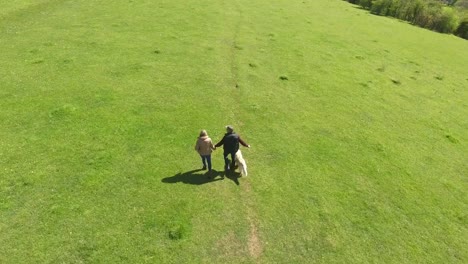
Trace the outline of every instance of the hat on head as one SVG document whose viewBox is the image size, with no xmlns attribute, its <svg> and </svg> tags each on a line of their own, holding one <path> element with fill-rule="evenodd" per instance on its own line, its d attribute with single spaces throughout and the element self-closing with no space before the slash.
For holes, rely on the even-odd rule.
<svg viewBox="0 0 468 264">
<path fill-rule="evenodd" d="M 234 131 L 234 130 L 233 126 L 229 125 L 226 126 L 227 131 L 231 131 L 230 132 Z"/>
</svg>

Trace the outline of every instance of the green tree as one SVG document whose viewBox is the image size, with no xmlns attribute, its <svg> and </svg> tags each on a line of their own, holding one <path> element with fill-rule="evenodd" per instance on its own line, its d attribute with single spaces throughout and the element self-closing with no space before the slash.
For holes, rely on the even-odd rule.
<svg viewBox="0 0 468 264">
<path fill-rule="evenodd" d="M 459 0 L 453 5 L 456 7 L 460 9 L 466 9 L 464 10 L 468 9 L 468 0 Z"/>
<path fill-rule="evenodd" d="M 457 28 L 459 24 L 459 20 L 457 15 L 456 14 L 454 9 L 449 7 L 444 7 L 440 16 L 438 16 L 438 20 L 435 22 L 434 29 L 439 32 L 446 33 L 453 33 Z"/>
<path fill-rule="evenodd" d="M 392 0 L 377 0 L 373 2 L 372 3 L 371 9 L 371 13 L 379 15 L 386 16 L 388 13 L 388 11 L 392 4 Z"/>
<path fill-rule="evenodd" d="M 359 5 L 366 9 L 370 9 L 372 5 L 372 1 L 370 0 L 359 0 Z"/>
<path fill-rule="evenodd" d="M 468 20 L 464 21 L 462 21 L 454 33 L 456 35 L 460 37 L 468 40 Z"/>
</svg>

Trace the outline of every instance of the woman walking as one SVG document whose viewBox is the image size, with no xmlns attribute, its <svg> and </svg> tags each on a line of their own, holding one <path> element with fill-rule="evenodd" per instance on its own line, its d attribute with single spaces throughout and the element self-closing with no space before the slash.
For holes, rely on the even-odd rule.
<svg viewBox="0 0 468 264">
<path fill-rule="evenodd" d="M 208 135 L 206 131 L 207 130 L 201 130 L 200 134 L 198 138 L 195 146 L 195 150 L 200 154 L 202 160 L 203 166 L 203 170 L 209 169 L 207 170 L 211 171 L 212 169 L 211 158 L 211 154 L 212 152 L 215 148 L 210 137 Z"/>
</svg>

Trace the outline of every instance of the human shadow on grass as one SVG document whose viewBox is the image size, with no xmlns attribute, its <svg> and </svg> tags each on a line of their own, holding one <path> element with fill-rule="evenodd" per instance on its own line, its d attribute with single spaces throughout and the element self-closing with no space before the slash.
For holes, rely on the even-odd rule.
<svg viewBox="0 0 468 264">
<path fill-rule="evenodd" d="M 240 173 L 233 171 L 218 171 L 214 170 L 202 174 L 198 173 L 203 170 L 197 169 L 182 173 L 178 173 L 172 176 L 164 178 L 161 181 L 165 183 L 177 183 L 181 182 L 186 184 L 199 185 L 221 180 L 224 180 L 225 177 L 233 181 L 236 185 L 240 185 L 238 178 L 240 178 Z"/>
<path fill-rule="evenodd" d="M 224 176 L 224 172 L 222 171 L 216 171 L 214 170 L 201 174 L 197 172 L 203 171 L 200 169 L 195 169 L 197 170 L 193 170 L 182 173 L 179 172 L 179 173 L 169 177 L 167 177 L 161 180 L 162 182 L 167 183 L 177 183 L 181 182 L 187 184 L 200 185 L 220 180 L 223 180 Z"/>
</svg>

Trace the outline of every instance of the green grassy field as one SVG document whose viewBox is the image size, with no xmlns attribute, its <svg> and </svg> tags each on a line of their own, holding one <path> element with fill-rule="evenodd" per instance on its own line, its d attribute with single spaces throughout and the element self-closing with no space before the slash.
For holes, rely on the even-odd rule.
<svg viewBox="0 0 468 264">
<path fill-rule="evenodd" d="M 75 1 L 59 0 L 0 0 L 0 263 L 468 263 L 468 144 L 468 41 L 418 28 L 394 19 L 374 16 L 341 0 L 248 1 L 244 0 Z M 249 178 L 221 177 L 223 173 L 222 149 L 212 154 L 216 178 L 209 181 L 200 169 L 201 163 L 193 148 L 200 129 L 207 129 L 214 142 L 220 140 L 228 123 L 253 147 L 242 150 L 249 166 Z"/>
</svg>

